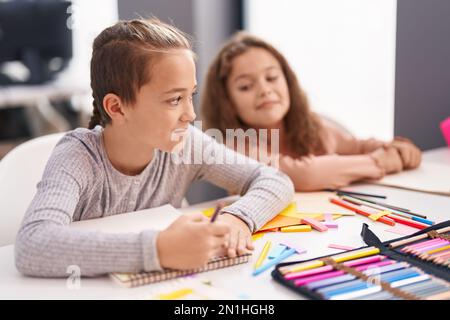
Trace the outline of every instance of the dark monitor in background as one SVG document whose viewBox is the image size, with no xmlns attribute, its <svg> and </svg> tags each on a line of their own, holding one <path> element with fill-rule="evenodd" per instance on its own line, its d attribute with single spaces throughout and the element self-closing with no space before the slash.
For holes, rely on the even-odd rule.
<svg viewBox="0 0 450 320">
<path fill-rule="evenodd" d="M 52 1 L 48 0 L 38 1 L 13 1 L 0 2 L 0 68 L 3 62 L 20 61 L 27 67 L 30 73 L 29 79 L 20 84 L 41 84 L 53 79 L 55 75 L 66 67 L 72 56 L 72 30 L 68 27 L 71 14 L 71 3 L 67 1 Z M 18 84 L 12 82 L 9 84 Z"/>
</svg>

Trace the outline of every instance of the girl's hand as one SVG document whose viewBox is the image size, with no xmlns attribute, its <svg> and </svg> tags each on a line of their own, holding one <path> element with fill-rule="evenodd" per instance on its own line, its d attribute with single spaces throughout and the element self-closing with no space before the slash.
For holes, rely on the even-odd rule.
<svg viewBox="0 0 450 320">
<path fill-rule="evenodd" d="M 369 154 L 374 160 L 380 168 L 384 170 L 384 173 L 389 174 L 396 173 L 402 171 L 403 167 L 402 160 L 397 150 L 393 147 L 382 147 L 377 149 Z"/>
<path fill-rule="evenodd" d="M 251 232 L 248 226 L 244 221 L 237 217 L 231 214 L 227 213 L 223 213 L 218 217 L 216 221 L 218 221 L 229 226 L 230 230 L 227 243 L 227 255 L 230 257 L 236 257 L 237 255 L 241 255 L 249 253 L 254 249 L 251 238 Z"/>
<path fill-rule="evenodd" d="M 158 234 L 157 241 L 157 247 L 158 255 L 161 267 L 177 269 L 188 269 L 200 267 L 204 265 L 213 257 L 223 255 L 225 251 L 230 231 L 228 224 L 217 220 L 213 223 L 200 212 L 195 214 L 183 215 L 173 222 L 169 227 Z"/>
<path fill-rule="evenodd" d="M 400 156 L 402 160 L 403 168 L 406 169 L 412 169 L 416 168 L 420 165 L 421 161 L 421 150 L 416 146 L 409 140 L 401 137 L 397 137 L 388 145 L 396 149 Z"/>
</svg>

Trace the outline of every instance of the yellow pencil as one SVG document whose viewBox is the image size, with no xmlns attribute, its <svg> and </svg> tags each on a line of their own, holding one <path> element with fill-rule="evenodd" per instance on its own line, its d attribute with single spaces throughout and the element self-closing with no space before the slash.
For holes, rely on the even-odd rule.
<svg viewBox="0 0 450 320">
<path fill-rule="evenodd" d="M 367 248 L 360 249 L 352 252 L 346 253 L 330 256 L 335 262 L 342 262 L 355 259 L 372 255 L 377 254 L 381 251 L 375 247 L 369 247 Z M 294 272 L 302 271 L 318 267 L 324 266 L 326 264 L 320 260 L 311 260 L 313 261 L 304 262 L 296 264 L 290 265 L 285 266 L 287 267 L 281 267 L 279 270 L 283 275 Z"/>
<path fill-rule="evenodd" d="M 252 241 L 255 241 L 263 237 L 264 235 L 264 233 L 262 232 L 254 234 L 252 236 Z"/>
<path fill-rule="evenodd" d="M 431 250 L 426 252 L 427 255 L 435 253 L 442 251 L 444 251 L 450 249 L 450 245 L 448 245 L 435 249 Z"/>
<path fill-rule="evenodd" d="M 324 266 L 325 262 L 318 260 L 312 260 L 314 261 L 304 262 L 300 263 L 286 266 L 284 267 L 280 267 L 279 270 L 283 275 L 290 273 L 302 271 L 319 267 Z"/>
<path fill-rule="evenodd" d="M 374 247 L 370 247 L 366 249 L 368 250 L 359 250 L 356 252 L 351 252 L 347 254 L 337 257 L 332 257 L 335 262 L 341 262 L 351 260 L 368 256 L 376 254 L 377 254 L 381 251 L 378 248 Z"/>
<path fill-rule="evenodd" d="M 280 229 L 281 232 L 308 232 L 312 231 L 312 230 L 310 225 L 296 225 L 292 226 L 282 227 Z"/>
<path fill-rule="evenodd" d="M 271 241 L 267 241 L 264 246 L 258 259 L 256 262 L 254 267 L 255 269 L 262 265 L 262 264 L 264 260 L 267 255 L 268 252 L 271 245 Z"/>
</svg>

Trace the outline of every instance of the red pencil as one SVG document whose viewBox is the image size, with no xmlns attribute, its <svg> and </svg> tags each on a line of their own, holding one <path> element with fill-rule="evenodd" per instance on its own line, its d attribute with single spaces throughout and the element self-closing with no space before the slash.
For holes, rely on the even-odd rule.
<svg viewBox="0 0 450 320">
<path fill-rule="evenodd" d="M 406 219 L 396 215 L 390 215 L 390 214 L 386 216 L 397 222 L 401 224 L 407 225 L 418 229 L 424 229 L 428 227 L 429 227 L 429 225 L 415 221 L 416 220 Z"/>
<path fill-rule="evenodd" d="M 354 205 L 344 200 L 339 199 L 330 197 L 332 198 L 329 198 L 330 202 L 353 211 L 357 213 L 367 217 L 371 215 L 372 214 L 365 211 L 360 209 L 358 205 Z M 383 216 L 384 217 L 380 217 L 377 221 L 393 226 L 395 225 L 395 221 L 387 217 Z"/>
</svg>

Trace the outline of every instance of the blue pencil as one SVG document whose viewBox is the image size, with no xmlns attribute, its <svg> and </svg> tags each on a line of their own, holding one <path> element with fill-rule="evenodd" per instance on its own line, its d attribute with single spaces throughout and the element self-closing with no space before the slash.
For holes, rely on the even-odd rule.
<svg viewBox="0 0 450 320">
<path fill-rule="evenodd" d="M 340 289 L 327 291 L 325 292 L 320 292 L 328 299 L 329 299 L 333 296 L 351 292 L 364 289 L 371 287 L 375 286 L 374 285 L 363 281 L 361 281 L 361 283 L 354 284 Z"/>
<path fill-rule="evenodd" d="M 426 219 L 414 216 L 411 218 L 416 221 L 424 223 L 429 225 L 433 225 L 434 223 L 433 221 Z"/>
<path fill-rule="evenodd" d="M 289 249 L 284 251 L 282 254 L 275 258 L 270 260 L 265 264 L 261 266 L 253 271 L 252 275 L 255 276 L 274 266 L 279 263 L 283 260 L 296 253 L 296 249 L 292 248 Z"/>
</svg>

